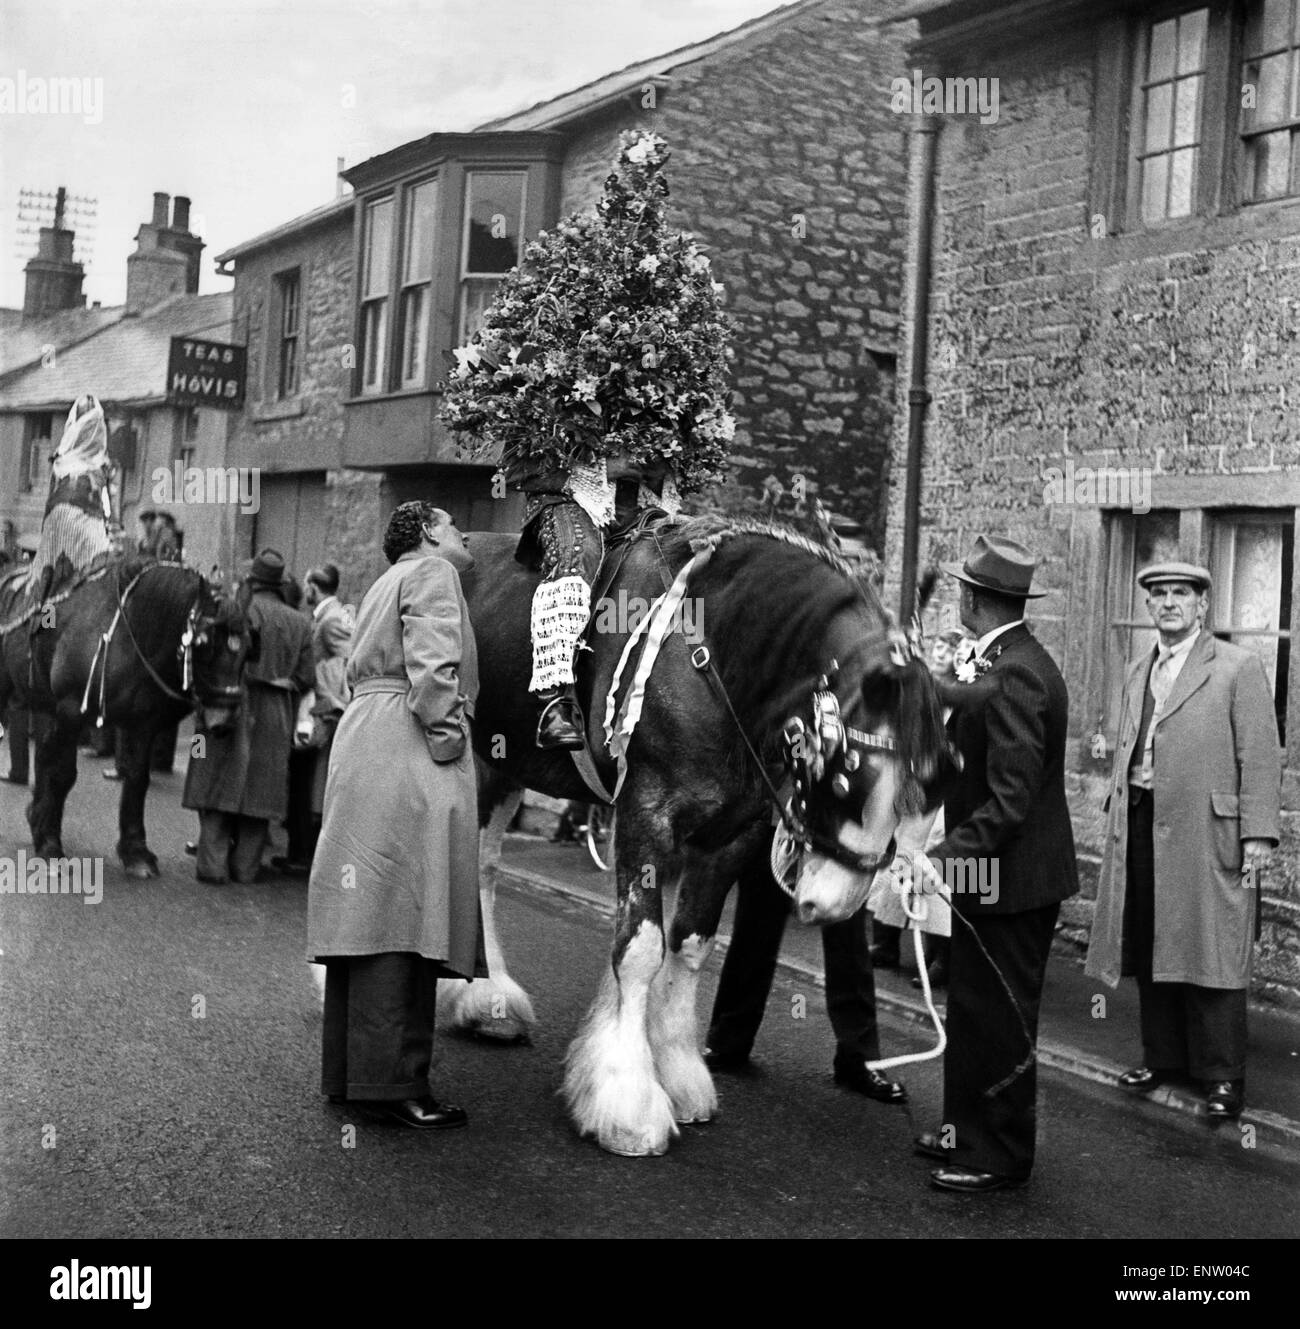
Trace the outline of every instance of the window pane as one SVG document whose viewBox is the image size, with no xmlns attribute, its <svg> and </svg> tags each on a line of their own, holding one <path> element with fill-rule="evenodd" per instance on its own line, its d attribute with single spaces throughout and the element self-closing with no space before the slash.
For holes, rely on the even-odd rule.
<svg viewBox="0 0 1300 1329">
<path fill-rule="evenodd" d="M 1156 24 L 1152 27 L 1148 63 L 1148 81 L 1172 78 L 1174 72 L 1175 60 L 1177 19 L 1172 19 Z"/>
<path fill-rule="evenodd" d="M 386 301 L 378 300 L 366 305 L 363 312 L 363 389 L 367 391 L 381 391 L 383 387 L 385 356 L 386 323 L 385 319 Z"/>
<path fill-rule="evenodd" d="M 1180 146 L 1196 143 L 1199 138 L 1199 111 L 1202 76 L 1180 80 L 1175 86 L 1175 101 L 1174 144 Z"/>
<path fill-rule="evenodd" d="M 1293 0 L 1257 0 L 1250 7 L 1247 26 L 1246 43 L 1247 53 L 1252 55 L 1286 46 L 1291 41 Z"/>
<path fill-rule="evenodd" d="M 1142 220 L 1149 222 L 1162 220 L 1166 217 L 1169 157 L 1164 155 L 1146 159 L 1142 166 Z"/>
<path fill-rule="evenodd" d="M 1254 123 L 1263 125 L 1279 123 L 1287 119 L 1290 102 L 1290 58 L 1289 53 L 1266 58 L 1258 64 L 1256 79 L 1256 106 L 1254 112 Z"/>
<path fill-rule="evenodd" d="M 494 280 L 471 280 L 463 283 L 461 324 L 459 341 L 461 345 L 467 344 L 475 333 L 482 327 L 487 311 L 495 297 L 498 282 Z"/>
<path fill-rule="evenodd" d="M 471 172 L 467 184 L 467 248 L 465 270 L 467 274 L 489 273 L 500 274 L 507 272 L 519 262 L 524 184 L 523 173 L 501 173 Z"/>
<path fill-rule="evenodd" d="M 1188 216 L 1192 211 L 1195 159 L 1197 149 L 1183 149 L 1171 154 L 1170 185 L 1168 217 Z"/>
<path fill-rule="evenodd" d="M 386 294 L 390 284 L 390 260 L 392 236 L 392 200 L 388 199 L 370 205 L 367 211 L 367 242 L 363 299 Z"/>
<path fill-rule="evenodd" d="M 1178 41 L 1178 74 L 1185 74 L 1201 70 L 1204 66 L 1204 52 L 1208 10 L 1201 9 L 1183 16 L 1179 24 Z"/>
<path fill-rule="evenodd" d="M 432 275 L 437 181 L 430 180 L 406 191 L 406 217 L 404 227 L 404 244 L 405 248 L 403 282 L 407 283 L 430 280 Z"/>
<path fill-rule="evenodd" d="M 1148 152 L 1166 148 L 1170 145 L 1171 116 L 1173 84 L 1164 84 L 1147 91 L 1146 136 L 1145 145 Z"/>
<path fill-rule="evenodd" d="M 1214 533 L 1215 589 L 1211 601 L 1211 621 L 1215 631 L 1231 631 L 1231 640 L 1261 657 L 1272 688 L 1277 689 L 1279 656 L 1286 655 L 1277 636 L 1252 635 L 1251 628 L 1273 632 L 1290 629 L 1289 597 L 1284 594 L 1283 578 L 1289 565 L 1287 527 L 1281 518 L 1277 522 L 1224 520 L 1217 525 Z"/>
<path fill-rule="evenodd" d="M 426 327 L 426 299 L 428 287 L 421 285 L 408 288 L 402 293 L 402 317 L 403 337 L 402 360 L 402 386 L 421 386 L 424 380 L 427 342 Z"/>
</svg>

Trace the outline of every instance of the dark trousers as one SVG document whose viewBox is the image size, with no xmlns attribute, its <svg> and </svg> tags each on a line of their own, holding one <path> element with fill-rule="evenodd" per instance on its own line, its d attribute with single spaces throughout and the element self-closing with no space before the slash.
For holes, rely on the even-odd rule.
<svg viewBox="0 0 1300 1329">
<path fill-rule="evenodd" d="M 289 786 L 287 815 L 284 823 L 288 838 L 287 857 L 294 864 L 311 864 L 321 821 L 312 814 L 312 794 L 317 760 L 322 755 L 315 749 L 292 748 L 289 757 Z"/>
<path fill-rule="evenodd" d="M 1205 1081 L 1244 1080 L 1247 1032 L 1247 989 L 1212 989 L 1187 983 L 1155 982 L 1152 977 L 1155 926 L 1154 903 L 1153 798 L 1148 790 L 1130 796 L 1123 942 L 1123 973 L 1136 976 L 1140 1001 L 1140 1021 L 1144 1064 L 1151 1069 L 1168 1073 L 1186 1074 Z"/>
<path fill-rule="evenodd" d="M 325 1094 L 363 1101 L 400 1100 L 427 1095 L 435 1023 L 438 963 L 411 953 L 384 953 L 366 956 L 327 959 L 322 1044 L 322 1089 Z"/>
<path fill-rule="evenodd" d="M 30 730 L 29 711 L 12 700 L 5 713 L 6 738 L 9 748 L 9 778 L 19 783 L 27 783 L 29 776 L 29 748 Z"/>
<path fill-rule="evenodd" d="M 772 880 L 765 851 L 750 862 L 740 879 L 732 940 L 725 958 L 707 1037 L 708 1048 L 721 1055 L 748 1056 L 762 1021 L 775 972 L 782 937 L 791 911 L 791 902 Z M 835 1067 L 847 1067 L 880 1057 L 874 981 L 868 945 L 865 908 L 846 921 L 822 927 L 827 1010 L 836 1040 Z"/>
<path fill-rule="evenodd" d="M 1059 903 L 1017 914 L 980 916 L 977 905 L 966 913 L 975 933 L 954 917 L 950 949 L 947 1018 L 948 1043 L 944 1065 L 944 1126 L 954 1128 L 952 1162 L 977 1170 L 1020 1179 L 1028 1178 L 1034 1161 L 1036 1128 L 1036 1043 L 1041 996 Z"/>
<path fill-rule="evenodd" d="M 210 881 L 224 881 L 231 879 L 244 885 L 255 882 L 269 834 L 269 824 L 266 818 L 255 818 L 213 810 L 203 810 L 199 812 L 200 830 L 196 858 L 196 873 Z"/>
</svg>

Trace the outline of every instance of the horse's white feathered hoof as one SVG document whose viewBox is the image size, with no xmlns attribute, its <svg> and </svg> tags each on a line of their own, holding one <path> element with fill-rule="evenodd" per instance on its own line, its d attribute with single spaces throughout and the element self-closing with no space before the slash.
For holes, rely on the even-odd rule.
<svg viewBox="0 0 1300 1329">
<path fill-rule="evenodd" d="M 692 1049 L 674 1048 L 667 1051 L 656 1049 L 656 1069 L 659 1079 L 671 1099 L 676 1122 L 681 1124 L 704 1123 L 713 1119 L 718 1109 L 718 1098 L 712 1077 L 701 1055 Z"/>
<path fill-rule="evenodd" d="M 449 1027 L 480 1037 L 502 1042 L 528 1042 L 537 1020 L 530 998 L 523 988 L 508 975 L 492 979 L 464 980 L 440 980 L 438 986 L 438 1008 L 446 1013 Z"/>
<path fill-rule="evenodd" d="M 666 1152 L 672 1139 L 679 1134 L 672 1101 L 655 1075 L 652 1059 L 644 1042 L 639 1049 L 620 1041 L 617 1025 L 597 1021 L 586 1026 L 574 1041 L 567 1056 L 563 1093 L 576 1128 L 583 1137 L 593 1137 L 603 1150 L 629 1157 L 661 1155 Z"/>
</svg>

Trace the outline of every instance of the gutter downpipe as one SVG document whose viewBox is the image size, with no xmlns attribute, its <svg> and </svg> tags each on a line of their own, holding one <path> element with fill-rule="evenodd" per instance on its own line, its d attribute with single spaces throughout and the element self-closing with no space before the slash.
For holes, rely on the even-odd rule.
<svg viewBox="0 0 1300 1329">
<path fill-rule="evenodd" d="M 912 191 L 912 215 L 916 218 L 910 301 L 911 312 L 908 352 L 910 375 L 908 395 L 908 427 L 904 501 L 904 519 L 899 622 L 908 623 L 915 612 L 918 577 L 920 505 L 924 451 L 926 410 L 932 399 L 927 386 L 930 296 L 937 146 L 942 121 L 937 117 L 917 113 L 913 127 L 911 175 Z"/>
</svg>

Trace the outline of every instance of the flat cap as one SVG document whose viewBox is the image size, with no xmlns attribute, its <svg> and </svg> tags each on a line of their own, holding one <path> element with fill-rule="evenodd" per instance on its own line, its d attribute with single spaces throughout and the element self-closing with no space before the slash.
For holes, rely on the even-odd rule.
<svg viewBox="0 0 1300 1329">
<path fill-rule="evenodd" d="M 1138 573 L 1137 580 L 1139 585 L 1144 588 L 1149 588 L 1155 584 L 1169 582 L 1187 582 L 1203 592 L 1208 591 L 1212 584 L 1211 574 L 1206 568 L 1188 563 L 1175 561 L 1149 565 Z"/>
</svg>

